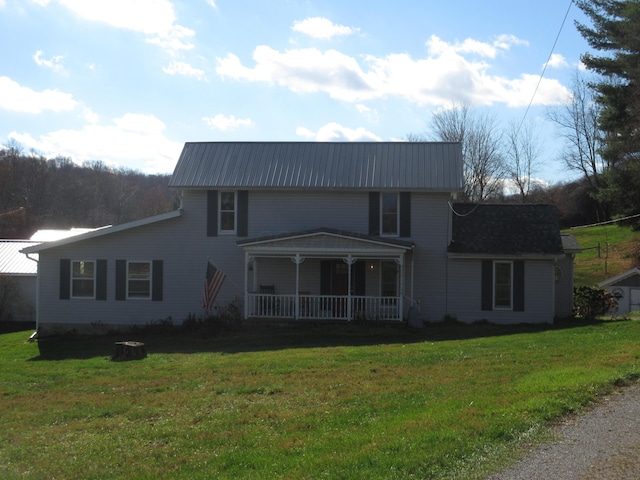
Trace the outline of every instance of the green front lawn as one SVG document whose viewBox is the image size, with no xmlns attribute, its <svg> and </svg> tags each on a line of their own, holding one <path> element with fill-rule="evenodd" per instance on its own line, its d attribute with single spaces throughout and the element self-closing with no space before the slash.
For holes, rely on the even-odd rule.
<svg viewBox="0 0 640 480">
<path fill-rule="evenodd" d="M 264 479 L 482 478 L 507 463 L 524 443 L 537 440 L 548 423 L 587 404 L 618 384 L 634 380 L 640 373 L 640 321 L 634 320 L 562 328 L 435 325 L 416 333 L 401 329 L 340 326 L 245 331 L 208 341 L 185 335 L 142 335 L 128 339 L 145 341 L 150 357 L 137 362 L 108 362 L 114 338 L 60 338 L 27 344 L 28 332 L 0 334 L 0 477 L 44 479 L 203 478 Z"/>
</svg>

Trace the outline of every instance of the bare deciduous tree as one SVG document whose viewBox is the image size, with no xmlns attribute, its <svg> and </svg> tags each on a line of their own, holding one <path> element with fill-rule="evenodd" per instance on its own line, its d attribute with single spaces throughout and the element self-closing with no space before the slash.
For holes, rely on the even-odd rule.
<svg viewBox="0 0 640 480">
<path fill-rule="evenodd" d="M 482 202 L 492 197 L 501 196 L 503 188 L 503 179 L 505 171 L 502 144 L 502 135 L 498 128 L 495 117 L 487 115 L 480 115 L 472 112 L 467 104 L 454 104 L 452 108 L 439 111 L 433 115 L 433 131 L 438 140 L 461 142 L 464 166 L 465 188 L 465 194 L 468 200 L 475 202 Z"/>
<path fill-rule="evenodd" d="M 601 149 L 601 133 L 598 126 L 598 117 L 600 108 L 595 101 L 594 93 L 589 87 L 587 81 L 577 73 L 574 78 L 570 97 L 567 103 L 562 106 L 548 111 L 548 118 L 560 128 L 560 134 L 567 144 L 563 154 L 563 160 L 567 168 L 582 173 L 594 191 L 598 190 L 601 184 L 601 175 L 606 167 L 599 153 Z"/>
<path fill-rule="evenodd" d="M 539 160 L 541 153 L 541 148 L 539 140 L 530 123 L 511 123 L 506 134 L 507 149 L 505 167 L 509 179 L 517 190 L 522 203 L 527 202 L 529 195 L 536 184 L 533 175 L 539 164 Z"/>
</svg>

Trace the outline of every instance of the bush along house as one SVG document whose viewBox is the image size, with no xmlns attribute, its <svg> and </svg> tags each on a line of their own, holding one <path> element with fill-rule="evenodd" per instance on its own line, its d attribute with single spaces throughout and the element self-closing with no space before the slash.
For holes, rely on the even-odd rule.
<svg viewBox="0 0 640 480">
<path fill-rule="evenodd" d="M 255 321 L 282 320 L 346 321 L 437 322 L 449 317 L 465 322 L 484 320 L 499 323 L 548 322 L 571 313 L 573 251 L 564 248 L 554 207 L 546 205 L 473 205 L 452 203 L 463 188 L 463 163 L 460 143 L 353 142 L 349 143 L 291 142 L 186 142 L 168 186 L 181 192 L 181 209 L 153 217 L 92 231 L 82 235 L 24 248 L 24 253 L 39 253 L 37 325 L 41 334 L 67 330 L 99 330 L 144 325 L 169 317 L 177 325 L 190 315 L 215 314 L 232 302 L 239 306 L 241 317 Z"/>
</svg>

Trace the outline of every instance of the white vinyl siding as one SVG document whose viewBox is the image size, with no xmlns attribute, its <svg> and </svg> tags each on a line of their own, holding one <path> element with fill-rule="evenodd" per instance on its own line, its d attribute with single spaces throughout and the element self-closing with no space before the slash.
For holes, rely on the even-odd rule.
<svg viewBox="0 0 640 480">
<path fill-rule="evenodd" d="M 448 271 L 448 288 L 447 313 L 461 322 L 470 323 L 485 320 L 498 324 L 537 323 L 553 323 L 555 298 L 552 279 L 554 274 L 554 260 L 526 260 L 524 270 L 525 274 L 524 283 L 526 285 L 524 302 L 526 307 L 525 311 L 518 311 L 503 309 L 495 309 L 491 311 L 480 311 L 481 299 L 481 259 L 468 259 L 456 258 L 450 260 Z M 539 301 L 543 298 L 549 301 Z"/>
</svg>

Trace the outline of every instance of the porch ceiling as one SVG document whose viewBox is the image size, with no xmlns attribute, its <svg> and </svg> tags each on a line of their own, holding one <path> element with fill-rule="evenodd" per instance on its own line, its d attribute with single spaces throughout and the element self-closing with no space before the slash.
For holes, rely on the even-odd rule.
<svg viewBox="0 0 640 480">
<path fill-rule="evenodd" d="M 350 232 L 326 229 L 320 229 L 311 231 L 297 232 L 273 236 L 243 240 L 236 243 L 248 253 L 254 255 L 289 255 L 302 254 L 306 256 L 314 256 L 323 257 L 351 255 L 363 257 L 397 257 L 414 248 L 414 243 L 406 241 L 369 236 Z"/>
</svg>

